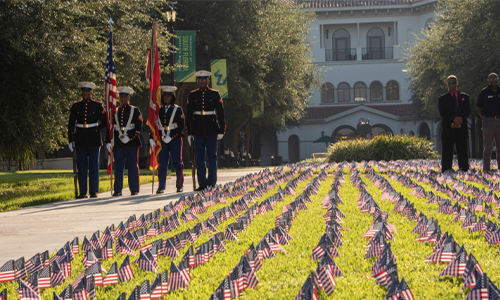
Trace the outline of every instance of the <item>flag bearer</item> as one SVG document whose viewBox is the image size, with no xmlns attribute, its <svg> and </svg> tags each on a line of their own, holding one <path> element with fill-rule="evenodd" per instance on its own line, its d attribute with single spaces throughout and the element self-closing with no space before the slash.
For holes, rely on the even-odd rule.
<svg viewBox="0 0 500 300">
<path fill-rule="evenodd" d="M 102 144 L 101 129 L 107 128 L 106 115 L 106 111 L 100 101 L 92 100 L 93 89 L 97 86 L 91 82 L 79 82 L 78 85 L 81 88 L 82 100 L 77 101 L 71 106 L 68 127 L 68 136 L 69 148 L 71 152 L 76 151 L 79 189 L 79 199 L 88 198 L 87 193 L 87 171 L 89 176 L 88 189 L 91 198 L 97 197 L 99 189 L 99 154 Z"/>
<path fill-rule="evenodd" d="M 114 146 L 111 146 L 109 134 L 106 137 L 108 151 L 113 151 L 115 166 L 115 174 L 114 191 L 113 196 L 122 196 L 125 161 L 127 162 L 129 188 L 132 196 L 139 194 L 139 174 L 138 159 L 139 149 L 142 145 L 139 136 L 142 128 L 143 118 L 140 110 L 136 107 L 129 104 L 130 96 L 135 92 L 132 88 L 125 86 L 117 87 L 120 105 L 117 109 L 116 114 L 112 117 L 115 123 L 114 140 Z"/>
</svg>

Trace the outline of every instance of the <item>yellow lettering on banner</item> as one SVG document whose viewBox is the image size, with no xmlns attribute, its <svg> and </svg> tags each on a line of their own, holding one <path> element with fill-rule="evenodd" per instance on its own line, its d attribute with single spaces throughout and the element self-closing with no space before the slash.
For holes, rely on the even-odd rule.
<svg viewBox="0 0 500 300">
<path fill-rule="evenodd" d="M 182 51 L 187 52 L 189 49 L 189 37 L 187 36 L 183 36 L 182 41 Z"/>
</svg>

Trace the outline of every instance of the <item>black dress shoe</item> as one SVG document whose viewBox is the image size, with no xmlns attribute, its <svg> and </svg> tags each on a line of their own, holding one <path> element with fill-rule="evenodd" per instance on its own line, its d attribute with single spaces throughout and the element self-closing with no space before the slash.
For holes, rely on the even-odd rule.
<svg viewBox="0 0 500 300">
<path fill-rule="evenodd" d="M 138 195 L 138 192 L 131 192 L 132 197 L 133 196 Z"/>
<path fill-rule="evenodd" d="M 112 196 L 115 197 L 122 196 L 122 193 L 120 192 L 114 192 Z"/>
<path fill-rule="evenodd" d="M 90 194 L 90 198 L 97 198 L 98 197 L 96 193 L 92 193 L 94 194 Z"/>
<path fill-rule="evenodd" d="M 177 187 L 177 191 L 175 192 L 178 192 L 176 193 L 183 192 L 183 187 Z"/>
<path fill-rule="evenodd" d="M 85 194 L 81 194 L 83 195 L 80 195 L 76 198 L 79 199 L 84 199 L 89 197 Z"/>
<path fill-rule="evenodd" d="M 203 191 L 206 187 L 199 186 L 198 188 L 194 189 L 194 191 Z"/>
<path fill-rule="evenodd" d="M 165 190 L 163 189 L 158 189 L 156 192 L 156 194 L 163 194 Z"/>
</svg>

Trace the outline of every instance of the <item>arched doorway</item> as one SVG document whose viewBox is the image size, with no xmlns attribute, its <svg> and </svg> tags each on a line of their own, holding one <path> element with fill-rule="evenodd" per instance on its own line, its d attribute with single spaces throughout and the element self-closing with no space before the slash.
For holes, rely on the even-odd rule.
<svg viewBox="0 0 500 300">
<path fill-rule="evenodd" d="M 299 137 L 296 135 L 291 135 L 288 140 L 288 154 L 289 162 L 292 163 L 298 162 L 300 157 Z"/>
<path fill-rule="evenodd" d="M 426 122 L 422 122 L 419 127 L 418 132 L 418 136 L 422 138 L 426 138 L 427 140 L 431 141 L 431 134 L 430 129 L 427 123 Z"/>
<path fill-rule="evenodd" d="M 348 125 L 343 125 L 338 127 L 334 130 L 334 131 L 332 135 L 334 137 L 339 141 L 341 140 L 345 140 L 357 138 L 359 134 L 357 130 L 353 127 Z"/>
<path fill-rule="evenodd" d="M 384 124 L 376 124 L 372 126 L 372 132 L 373 136 L 382 135 L 394 135 L 394 134 L 391 128 Z"/>
</svg>

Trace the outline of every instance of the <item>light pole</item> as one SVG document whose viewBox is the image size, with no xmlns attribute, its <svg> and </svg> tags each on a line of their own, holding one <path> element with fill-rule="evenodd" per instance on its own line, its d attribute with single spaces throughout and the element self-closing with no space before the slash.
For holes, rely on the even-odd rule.
<svg viewBox="0 0 500 300">
<path fill-rule="evenodd" d="M 209 44 L 205 42 L 203 45 L 203 50 L 206 56 L 206 70 L 209 72 L 211 72 L 210 59 L 210 53 L 211 55 L 210 49 L 211 51 L 210 46 Z M 211 82 L 209 82 L 209 87 L 211 87 Z"/>
<path fill-rule="evenodd" d="M 168 31 L 171 36 L 170 39 L 171 48 L 170 53 L 170 65 L 172 69 L 171 68 L 170 79 L 170 85 L 173 86 L 175 85 L 175 71 L 174 67 L 175 59 L 175 33 L 174 26 L 176 18 L 176 12 L 174 8 L 172 6 L 171 10 L 170 10 L 166 12 L 167 18 L 168 27 Z"/>
</svg>

